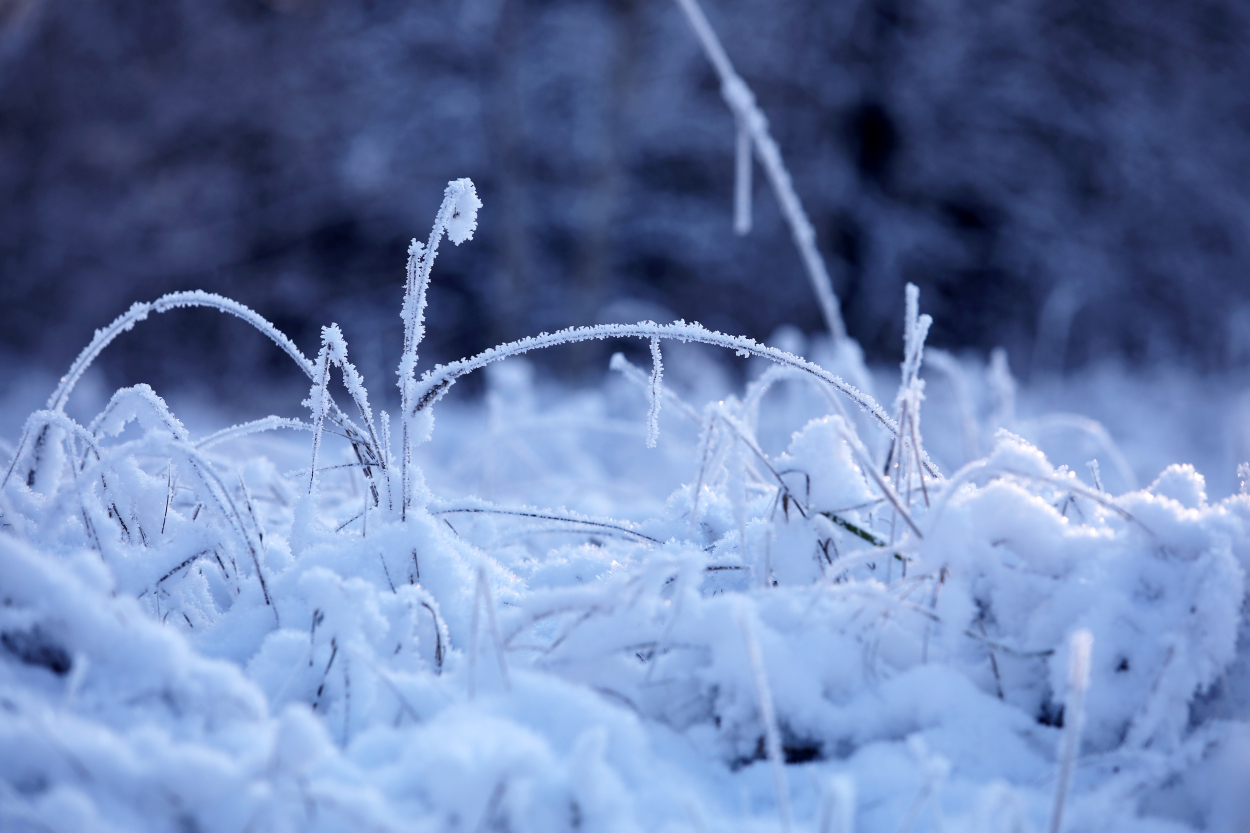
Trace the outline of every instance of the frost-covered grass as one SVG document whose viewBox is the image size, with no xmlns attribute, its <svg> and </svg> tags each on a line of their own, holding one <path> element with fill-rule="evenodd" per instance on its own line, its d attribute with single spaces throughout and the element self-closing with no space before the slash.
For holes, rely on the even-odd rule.
<svg viewBox="0 0 1250 833">
<path fill-rule="evenodd" d="M 409 248 L 397 413 L 375 408 L 339 327 L 328 325 L 313 359 L 254 311 L 221 296 L 186 291 L 136 305 L 94 337 L 0 461 L 0 830 L 821 831 L 1149 831 L 1250 829 L 1250 631 L 1246 616 L 1250 499 L 1245 490 L 1213 503 L 1193 465 L 1167 465 L 1146 489 L 1137 480 L 1169 448 L 1186 447 L 1209 461 L 1250 449 L 1236 397 L 1158 395 L 1222 414 L 1221 439 L 1174 443 L 1175 426 L 1216 420 L 1142 418 L 1145 395 L 1112 373 L 1088 383 L 1114 431 L 1087 417 L 1071 389 L 1019 391 L 1003 354 L 985 366 L 924 347 L 930 323 L 915 287 L 907 287 L 901 379 L 870 372 L 845 332 L 826 268 L 765 119 L 693 0 L 679 0 L 717 72 L 739 128 L 735 228 L 749 230 L 751 152 L 761 161 L 788 221 L 832 337 L 811 341 L 783 329 L 768 346 L 685 322 L 601 325 L 541 334 L 419 373 L 429 280 L 443 235 L 457 245 L 473 237 L 480 202 L 469 180 L 450 182 L 429 239 Z M 310 379 L 306 421 L 272 416 L 194 435 L 146 385 L 118 390 L 89 421 L 67 416 L 69 396 L 110 341 L 154 315 L 186 308 L 220 310 L 265 333 Z M 589 339 L 640 339 L 644 365 L 616 354 L 601 388 L 572 392 L 537 381 L 523 354 Z M 701 350 L 728 350 L 750 361 L 747 386 L 735 390 Z M 443 400 L 456 379 L 478 370 L 487 374 L 485 403 Z M 871 391 L 897 389 L 883 408 Z"/>
<path fill-rule="evenodd" d="M 607 326 L 545 334 L 417 375 L 428 282 L 440 238 L 469 239 L 479 203 L 469 181 L 451 183 L 429 243 L 411 248 L 397 414 L 376 410 L 335 326 L 311 360 L 256 314 L 219 297 L 189 292 L 133 308 L 94 340 L 6 454 L 0 501 L 0 828 L 18 830 L 555 830 L 1070 831 L 1244 830 L 1250 823 L 1250 684 L 1244 603 L 1250 555 L 1250 495 L 1211 501 L 1192 466 L 1171 465 L 1146 489 L 1101 424 L 1074 415 L 1022 418 L 1009 368 L 1000 356 L 985 367 L 923 348 L 928 322 L 915 291 L 907 296 L 905 362 L 888 412 L 869 394 L 874 382 L 852 342 L 781 338 L 788 351 L 686 324 Z M 112 338 L 150 315 L 185 306 L 218 308 L 267 333 L 311 379 L 307 420 L 269 418 L 194 437 L 149 387 L 124 388 L 86 425 L 64 414 L 76 381 Z M 568 393 L 537 382 L 521 353 L 586 338 L 641 339 L 650 367 L 616 356 L 601 389 Z M 697 351 L 724 348 L 752 358 L 747 387 L 731 393 Z M 487 372 L 486 402 L 439 401 L 459 375 Z M 1041 447 L 1082 458 L 1079 470 L 1051 465 Z M 707 402 L 678 395 L 702 381 Z"/>
</svg>

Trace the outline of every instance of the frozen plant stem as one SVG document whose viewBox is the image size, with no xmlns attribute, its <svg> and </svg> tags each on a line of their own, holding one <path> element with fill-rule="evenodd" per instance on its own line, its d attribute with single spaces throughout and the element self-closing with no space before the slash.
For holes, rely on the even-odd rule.
<svg viewBox="0 0 1250 833">
<path fill-rule="evenodd" d="M 923 534 L 897 495 L 872 464 L 870 457 L 860 441 L 852 432 L 844 420 L 839 426 L 839 432 L 856 458 L 862 470 L 868 473 L 883 495 L 913 531 L 919 539 L 923 539 Z"/>
<path fill-rule="evenodd" d="M 1099 464 L 1096 458 L 1087 461 L 1086 465 L 1090 473 L 1094 485 L 1097 490 L 1104 493 L 1106 491 L 1101 481 Z"/>
<path fill-rule="evenodd" d="M 313 440 L 311 454 L 308 494 L 313 495 L 316 482 L 317 462 L 329 398 L 328 389 L 330 356 L 326 340 L 326 328 L 322 328 L 322 345 L 316 362 L 317 372 L 309 397 L 309 404 L 313 418 Z"/>
<path fill-rule="evenodd" d="M 478 636 L 480 629 L 479 608 L 484 606 L 487 613 L 489 627 L 502 681 L 505 691 L 512 691 L 504 655 L 504 647 L 497 624 L 496 614 L 484 566 L 479 564 L 476 571 L 475 599 L 471 627 L 470 652 L 469 698 L 474 699 L 476 686 L 476 660 L 478 649 Z"/>
<path fill-rule="evenodd" d="M 648 391 L 649 405 L 647 439 L 646 444 L 648 448 L 655 448 L 658 442 L 659 428 L 658 420 L 663 397 L 662 376 L 662 360 L 659 337 L 652 337 L 650 341 L 650 349 L 652 357 L 653 367 L 649 382 Z"/>
<path fill-rule="evenodd" d="M 495 346 L 475 356 L 438 366 L 425 372 L 417 383 L 412 405 L 418 412 L 435 404 L 458 378 L 502 359 L 563 344 L 614 338 L 658 338 L 700 343 L 731 349 L 744 358 L 751 355 L 760 356 L 783 366 L 805 373 L 847 396 L 897 439 L 900 431 L 898 424 L 870 397 L 823 368 L 797 356 L 743 337 L 731 336 L 680 320 L 665 326 L 646 321 L 635 324 L 609 324 L 569 328 Z M 921 463 L 932 478 L 941 476 L 936 466 L 922 453 Z"/>
<path fill-rule="evenodd" d="M 753 93 L 734 69 L 718 38 L 696 0 L 675 0 L 685 14 L 705 53 L 720 78 L 722 96 L 734 114 L 739 127 L 737 166 L 739 171 L 735 228 L 743 234 L 743 211 L 747 212 L 745 227 L 749 230 L 749 195 L 742 197 L 743 191 L 750 188 L 749 177 L 742 177 L 743 142 L 752 145 L 774 191 L 800 253 L 827 326 L 836 343 L 846 338 L 846 330 L 826 265 L 815 244 L 815 232 L 796 192 L 777 145 L 769 133 L 767 120 L 756 103 Z"/>
<path fill-rule="evenodd" d="M 405 296 L 401 314 L 405 324 L 404 346 L 398 370 L 403 427 L 401 467 L 402 471 L 401 514 L 404 518 L 412 499 L 412 470 L 411 450 L 416 440 L 416 426 L 412 424 L 421 403 L 415 396 L 416 381 L 415 372 L 418 356 L 418 348 L 424 336 L 426 299 L 432 265 L 437 254 L 439 244 L 444 232 L 456 246 L 471 239 L 476 228 L 477 212 L 481 205 L 471 179 L 463 178 L 449 183 L 426 245 L 422 244 L 414 238 L 410 244 Z"/>
<path fill-rule="evenodd" d="M 910 506 L 913 465 L 919 475 L 926 506 L 930 503 L 922 465 L 923 453 L 918 425 L 924 384 L 919 375 L 924 353 L 924 344 L 932 324 L 932 317 L 919 313 L 919 288 L 908 282 L 905 291 L 904 360 L 901 365 L 901 380 L 895 403 L 899 434 L 892 446 L 890 458 L 887 462 L 887 472 L 892 461 L 895 472 L 895 483 L 904 489 L 904 494 Z"/>
<path fill-rule="evenodd" d="M 785 776 L 783 751 L 773 703 L 760 648 L 747 615 L 741 608 L 734 612 L 742 630 L 759 700 L 761 716 L 765 731 L 765 749 L 773 771 L 779 814 L 783 833 L 790 833 L 791 823 L 788 790 Z"/>
<path fill-rule="evenodd" d="M 854 833 L 854 820 L 856 800 L 854 783 L 848 775 L 837 775 L 830 779 L 821 791 L 820 817 L 818 829 L 820 833 Z"/>
<path fill-rule="evenodd" d="M 1058 775 L 1049 833 L 1059 833 L 1073 766 L 1078 753 L 1084 721 L 1084 698 L 1089 686 L 1090 662 L 1093 638 L 1089 630 L 1081 629 L 1074 633 L 1070 640 L 1070 651 L 1068 675 L 1068 686 L 1064 714 L 1064 732 L 1062 737 Z"/>
<path fill-rule="evenodd" d="M 750 233 L 752 226 L 753 169 L 751 156 L 752 148 L 750 133 L 746 126 L 739 119 L 737 129 L 735 169 L 735 199 L 734 232 L 740 236 L 744 236 Z"/>
</svg>

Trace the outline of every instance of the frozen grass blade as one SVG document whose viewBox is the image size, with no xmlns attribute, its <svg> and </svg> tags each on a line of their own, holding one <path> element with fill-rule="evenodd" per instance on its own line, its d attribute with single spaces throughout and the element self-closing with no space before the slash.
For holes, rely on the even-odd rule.
<svg viewBox="0 0 1250 833">
<path fill-rule="evenodd" d="M 393 457 L 390 427 L 390 416 L 386 411 L 382 411 L 380 415 L 382 445 L 379 451 L 385 461 L 385 469 L 387 473 L 386 484 L 388 503 L 388 509 L 393 511 L 394 507 L 392 476 Z"/>
<path fill-rule="evenodd" d="M 872 464 L 866 448 L 844 421 L 839 427 L 841 435 L 853 452 L 862 470 L 868 473 L 884 496 L 913 531 L 917 537 L 923 539 L 923 534 L 898 496 Z"/>
<path fill-rule="evenodd" d="M 990 361 L 987 371 L 987 380 L 992 402 L 992 407 L 990 419 L 992 428 L 1012 427 L 1016 422 L 1016 382 L 1011 372 L 1006 351 L 999 347 L 991 351 Z"/>
<path fill-rule="evenodd" d="M 476 690 L 476 667 L 479 648 L 480 620 L 480 609 L 485 606 L 493 645 L 502 681 L 505 691 L 511 691 L 511 687 L 504 654 L 504 646 L 498 627 L 494 604 L 484 566 L 479 563 L 475 571 L 475 583 L 474 602 L 471 626 L 469 668 L 469 698 L 473 700 Z"/>
<path fill-rule="evenodd" d="M 662 373 L 663 368 L 659 337 L 651 337 L 650 345 L 653 367 L 648 386 L 648 396 L 649 404 L 647 438 L 646 443 L 648 448 L 655 448 L 658 442 L 659 430 L 659 415 L 663 398 Z"/>
<path fill-rule="evenodd" d="M 828 384 L 793 367 L 778 364 L 774 364 L 748 385 L 744 398 L 742 410 L 745 422 L 754 427 L 758 421 L 758 415 L 763 397 L 777 383 L 784 380 L 796 380 L 808 383 L 822 394 L 829 403 L 834 413 L 849 421 L 850 418 L 841 401 Z"/>
<path fill-rule="evenodd" d="M 473 514 L 502 515 L 552 521 L 596 528 L 611 532 L 618 532 L 632 539 L 648 541 L 658 545 L 662 542 L 635 529 L 628 522 L 611 519 L 590 517 L 566 510 L 538 509 L 495 506 L 485 501 L 470 498 L 452 503 L 434 502 L 429 507 L 430 513 L 435 516 L 450 514 Z"/>
<path fill-rule="evenodd" d="M 746 460 L 741 443 L 735 443 L 734 447 L 730 454 L 728 491 L 733 513 L 734 522 L 739 534 L 739 552 L 744 562 L 747 563 L 747 510 L 745 489 L 746 479 Z"/>
<path fill-rule="evenodd" d="M 821 797 L 818 833 L 854 833 L 854 827 L 856 803 L 855 782 L 848 775 L 837 775 L 828 780 L 821 791 Z"/>
<path fill-rule="evenodd" d="M 1077 414 L 1062 412 L 1052 412 L 1036 418 L 1019 422 L 1020 430 L 1034 434 L 1064 430 L 1074 431 L 1085 435 L 1098 444 L 1120 478 L 1124 487 L 1134 492 L 1139 486 L 1131 465 L 1115 441 L 1099 421 Z"/>
<path fill-rule="evenodd" d="M 411 423 L 422 405 L 415 394 L 418 349 L 425 332 L 424 322 L 428 288 L 432 266 L 444 232 L 456 246 L 471 238 L 476 228 L 477 212 L 482 205 L 471 180 L 464 178 L 449 182 L 426 246 L 413 238 L 409 251 L 406 290 L 401 314 L 405 323 L 404 347 L 398 370 L 403 428 L 401 465 L 402 471 L 401 515 L 405 517 L 412 499 L 413 477 L 412 449 L 417 441 L 417 427 Z"/>
<path fill-rule="evenodd" d="M 735 611 L 735 617 L 738 621 L 743 635 L 759 702 L 761 718 L 765 732 L 765 749 L 772 768 L 782 831 L 788 833 L 791 828 L 791 816 L 784 764 L 784 756 L 772 696 L 763 662 L 762 653 L 746 612 L 741 605 Z"/>
<path fill-rule="evenodd" d="M 1063 731 L 1056 788 L 1048 833 L 1061 833 L 1062 818 L 1074 763 L 1079 751 L 1085 717 L 1084 710 L 1084 698 L 1089 686 L 1091 656 L 1093 637 L 1089 631 L 1082 629 L 1073 633 L 1069 643 L 1068 691 L 1066 696 Z"/>
<path fill-rule="evenodd" d="M 932 317 L 919 313 L 919 288 L 909 282 L 905 289 L 904 359 L 901 365 L 900 384 L 895 402 L 900 435 L 892 445 L 891 453 L 887 461 L 887 472 L 892 461 L 895 471 L 895 483 L 902 488 L 909 504 L 910 500 L 913 467 L 918 474 L 926 504 L 929 500 L 923 467 L 919 462 L 923 457 L 918 424 L 924 384 L 918 377 L 923 358 L 925 340 L 932 324 Z"/>
<path fill-rule="evenodd" d="M 197 290 L 167 294 L 150 303 L 138 302 L 103 329 L 97 330 L 93 339 L 77 357 L 48 400 L 47 410 L 63 412 L 68 397 L 85 372 L 105 348 L 122 333 L 128 331 L 154 313 L 163 313 L 173 310 L 196 308 L 215 309 L 243 320 L 267 337 L 286 353 L 309 379 L 315 379 L 317 371 L 314 363 L 304 356 L 291 340 L 270 322 L 243 304 L 212 293 Z M 364 444 L 368 442 L 359 429 L 330 401 L 330 418 L 341 427 L 350 441 Z"/>
<path fill-rule="evenodd" d="M 540 349 L 586 341 L 616 338 L 674 339 L 683 342 L 696 342 L 729 349 L 743 357 L 755 355 L 807 374 L 843 393 L 896 438 L 900 435 L 899 426 L 874 399 L 818 365 L 779 349 L 760 344 L 752 339 L 730 335 L 707 329 L 698 324 L 679 321 L 664 326 L 647 321 L 636 324 L 609 324 L 569 328 L 495 346 L 475 356 L 436 367 L 426 372 L 417 383 L 412 405 L 418 413 L 437 402 L 457 379 L 494 362 Z M 938 470 L 927 457 L 922 457 L 922 463 L 932 477 L 939 476 Z"/>
<path fill-rule="evenodd" d="M 224 442 L 258 433 L 282 429 L 289 429 L 307 431 L 315 431 L 314 426 L 301 420 L 281 417 L 270 416 L 260 419 L 238 424 L 215 432 L 195 442 L 195 446 L 201 450 L 206 450 Z"/>
<path fill-rule="evenodd" d="M 316 361 L 317 373 L 306 404 L 312 412 L 313 436 L 308 489 L 307 494 L 313 495 L 316 484 L 317 462 L 326 414 L 330 399 L 328 391 L 330 360 L 330 351 L 326 343 L 327 327 L 322 330 L 322 345 Z"/>
<path fill-rule="evenodd" d="M 1106 490 L 1103 485 L 1100 474 L 1100 468 L 1097 459 L 1095 458 L 1085 462 L 1090 473 L 1092 481 L 1097 491 L 1105 494 Z"/>
<path fill-rule="evenodd" d="M 340 369 L 344 386 L 355 403 L 368 431 L 368 441 L 363 443 L 351 438 L 352 448 L 360 464 L 374 506 L 380 506 L 380 497 L 372 469 L 375 465 L 379 467 L 389 486 L 388 461 L 380 449 L 380 443 L 366 389 L 358 371 L 348 359 L 347 345 L 338 324 L 332 324 L 327 328 L 323 328 L 323 340 L 329 352 L 329 360 Z"/>
<path fill-rule="evenodd" d="M 699 438 L 697 455 L 699 462 L 696 479 L 693 488 L 688 534 L 693 534 L 694 527 L 697 522 L 699 503 L 711 461 L 715 438 L 717 409 L 715 403 L 709 403 L 705 408 L 704 416 L 701 420 L 702 427 Z"/>
<path fill-rule="evenodd" d="M 921 788 L 898 827 L 898 833 L 908 833 L 912 828 L 924 804 L 932 799 L 939 785 L 948 776 L 950 769 L 949 762 L 939 756 L 931 754 L 920 735 L 914 735 L 909 738 L 908 745 L 912 754 L 917 760 L 923 779 Z M 939 823 L 938 830 L 942 829 Z"/>
<path fill-rule="evenodd" d="M 684 13 L 709 60 L 719 76 L 722 96 L 734 114 L 739 125 L 738 166 L 741 170 L 742 142 L 741 133 L 745 131 L 769 180 L 803 261 L 828 329 L 835 342 L 845 340 L 846 332 L 839 305 L 826 265 L 816 246 L 814 230 L 798 196 L 789 173 L 785 167 L 779 148 L 769 132 L 766 118 L 756 103 L 753 93 L 735 70 L 697 0 L 676 0 Z M 739 178 L 738 188 L 750 187 Z"/>
<path fill-rule="evenodd" d="M 105 348 L 122 333 L 131 330 L 136 323 L 144 321 L 152 313 L 162 313 L 176 309 L 201 307 L 216 309 L 244 320 L 269 338 L 293 359 L 304 373 L 312 378 L 314 372 L 312 364 L 298 349 L 291 340 L 271 323 L 244 305 L 219 295 L 198 291 L 170 293 L 150 303 L 137 303 L 106 327 L 96 331 L 94 338 L 76 359 L 48 401 L 47 409 L 59 411 L 63 409 L 67 398 L 83 374 Z"/>
<path fill-rule="evenodd" d="M 740 236 L 744 236 L 750 233 L 752 225 L 753 168 L 752 163 L 752 144 L 750 130 L 738 119 L 736 146 L 735 171 L 735 195 L 734 232 Z"/>
<path fill-rule="evenodd" d="M 23 433 L 4 476 L 0 483 L 0 490 L 5 487 L 17 466 L 30 437 L 34 434 L 40 434 L 51 426 L 60 428 L 84 443 L 86 447 L 94 453 L 98 460 L 101 456 L 101 451 L 93 434 L 85 428 L 59 411 L 48 410 L 34 411 L 27 419 Z"/>
</svg>

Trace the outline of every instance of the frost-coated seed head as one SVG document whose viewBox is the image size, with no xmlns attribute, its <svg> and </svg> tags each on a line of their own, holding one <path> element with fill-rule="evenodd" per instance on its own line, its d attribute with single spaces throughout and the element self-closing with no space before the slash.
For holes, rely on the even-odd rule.
<svg viewBox="0 0 1250 833">
<path fill-rule="evenodd" d="M 469 178 L 464 178 L 448 183 L 447 195 L 454 198 L 451 216 L 448 221 L 446 229 L 448 238 L 457 245 L 471 239 L 477 224 L 477 213 L 482 204 L 476 193 L 475 186 Z"/>
<path fill-rule="evenodd" d="M 322 327 L 322 341 L 327 349 L 331 361 L 340 365 L 346 361 L 347 355 L 346 343 L 340 328 L 335 322 L 327 327 Z"/>
</svg>

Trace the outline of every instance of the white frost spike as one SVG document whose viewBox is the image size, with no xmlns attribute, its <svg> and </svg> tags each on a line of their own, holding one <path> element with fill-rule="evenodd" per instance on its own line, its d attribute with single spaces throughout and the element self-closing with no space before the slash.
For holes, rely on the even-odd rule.
<svg viewBox="0 0 1250 833">
<path fill-rule="evenodd" d="M 647 440 L 647 448 L 653 448 L 657 445 L 659 433 L 659 425 L 658 420 L 662 402 L 662 361 L 659 338 L 651 337 L 650 344 L 653 366 L 648 389 L 649 406 Z"/>
<path fill-rule="evenodd" d="M 506 691 L 511 691 L 511 687 L 505 659 L 503 643 L 499 632 L 492 594 L 483 564 L 479 563 L 476 570 L 476 579 L 470 638 L 469 677 L 469 700 L 474 699 L 476 687 L 476 662 L 478 650 L 479 620 L 479 610 L 483 605 L 486 609 L 492 638 L 502 682 Z"/>
<path fill-rule="evenodd" d="M 1079 749 L 1084 720 L 1084 698 L 1089 686 L 1093 636 L 1087 629 L 1081 629 L 1072 634 L 1069 645 L 1068 688 L 1064 712 L 1064 731 L 1061 741 L 1060 761 L 1049 833 L 1059 833 L 1073 765 Z"/>
<path fill-rule="evenodd" d="M 919 473 L 921 489 L 927 506 L 929 499 L 923 468 L 918 462 L 924 458 L 919 429 L 920 404 L 923 399 L 924 382 L 918 378 L 923 358 L 925 341 L 932 324 L 932 316 L 919 314 L 919 288 L 909 282 L 905 289 L 904 358 L 901 364 L 901 381 L 895 403 L 899 428 L 899 439 L 892 447 L 886 467 L 896 469 L 896 481 L 910 504 L 912 489 L 912 467 Z"/>
<path fill-rule="evenodd" d="M 919 289 L 915 284 L 907 283 L 905 290 L 904 357 L 902 365 L 902 378 L 896 405 L 901 407 L 903 399 L 912 383 L 918 376 L 923 358 L 924 345 L 933 322 L 931 316 L 919 313 Z"/>
<path fill-rule="evenodd" d="M 447 219 L 447 236 L 454 244 L 458 245 L 472 238 L 477 226 L 477 212 L 483 206 L 470 179 L 463 178 L 449 184 L 446 195 L 454 199 L 451 216 Z"/>
</svg>

